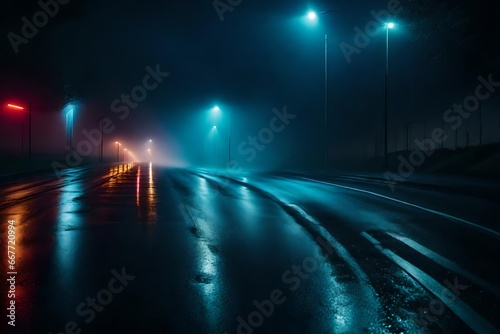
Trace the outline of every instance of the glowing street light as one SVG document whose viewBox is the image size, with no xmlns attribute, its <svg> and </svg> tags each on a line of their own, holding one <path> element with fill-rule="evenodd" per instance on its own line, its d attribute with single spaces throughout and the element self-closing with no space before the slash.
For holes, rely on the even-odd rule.
<svg viewBox="0 0 500 334">
<path fill-rule="evenodd" d="M 153 139 L 149 139 L 144 146 L 146 147 L 144 148 L 146 153 L 149 157 L 150 163 L 151 161 L 151 157 L 152 153 L 151 152 L 153 148 Z"/>
<path fill-rule="evenodd" d="M 22 119 L 21 120 L 21 155 L 23 155 L 24 149 L 24 123 Z M 7 107 L 11 109 L 19 110 L 23 110 L 26 108 L 12 104 L 7 104 Z"/>
<path fill-rule="evenodd" d="M 68 111 L 67 111 L 65 115 L 66 119 L 66 127 L 67 143 L 68 153 L 72 153 L 74 147 L 73 143 L 74 125 L 74 108 L 70 107 Z"/>
<path fill-rule="evenodd" d="M 312 11 L 311 11 L 309 12 L 308 12 L 307 16 L 310 21 L 315 21 L 317 20 L 317 16 L 316 12 Z"/>
<path fill-rule="evenodd" d="M 121 143 L 117 141 L 115 143 L 117 146 L 117 162 L 120 162 L 120 149 Z"/>
<path fill-rule="evenodd" d="M 231 159 L 231 113 L 229 112 L 227 112 L 228 116 L 228 164 L 230 163 Z M 219 107 L 220 106 L 214 106 L 211 110 L 213 115 L 216 116 L 220 115 L 222 111 Z M 215 124 L 213 127 L 213 130 L 217 130 L 217 128 Z"/>
<path fill-rule="evenodd" d="M 20 110 L 24 110 L 25 108 L 23 107 L 11 104 L 7 104 L 7 107 L 14 109 Z"/>
<path fill-rule="evenodd" d="M 29 103 L 29 136 L 28 143 L 29 159 L 31 159 L 31 152 L 32 134 L 32 129 L 31 114 L 32 110 L 31 105 L 31 100 Z M 24 107 L 12 104 L 7 104 L 7 107 L 13 109 L 19 110 L 23 110 L 25 109 Z"/>
</svg>

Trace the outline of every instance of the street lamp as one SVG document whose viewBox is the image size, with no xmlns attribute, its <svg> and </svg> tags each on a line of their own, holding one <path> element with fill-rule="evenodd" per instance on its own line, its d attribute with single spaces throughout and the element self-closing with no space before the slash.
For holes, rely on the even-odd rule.
<svg viewBox="0 0 500 334">
<path fill-rule="evenodd" d="M 24 151 L 24 123 L 22 119 L 21 120 L 21 155 L 23 155 Z M 23 107 L 12 104 L 7 104 L 7 107 L 11 109 L 18 110 L 25 110 L 25 108 Z"/>
<path fill-rule="evenodd" d="M 227 112 L 228 116 L 228 165 L 230 164 L 231 158 L 231 113 L 229 112 Z M 221 109 L 217 106 L 216 105 L 213 109 L 212 107 L 212 114 L 216 116 L 217 116 L 221 113 Z M 213 129 L 216 130 L 217 130 L 217 128 L 214 124 Z"/>
<path fill-rule="evenodd" d="M 220 143 L 219 139 L 220 140 L 218 128 L 216 125 L 213 125 L 210 130 L 209 134 L 210 142 L 207 147 L 207 152 L 211 151 L 211 156 L 210 153 L 209 153 L 208 157 L 212 156 L 208 160 L 210 165 L 217 166 L 219 161 L 218 156 L 219 147 Z"/>
<path fill-rule="evenodd" d="M 121 161 L 125 162 L 125 152 L 129 151 L 126 149 L 128 148 L 124 148 L 123 156 L 123 160 Z"/>
<path fill-rule="evenodd" d="M 66 112 L 66 125 L 67 139 L 67 143 L 68 153 L 72 154 L 73 150 L 73 143 L 74 123 L 74 110 L 72 107 L 70 110 Z"/>
<path fill-rule="evenodd" d="M 384 117 L 384 166 L 385 170 L 388 170 L 388 91 L 389 69 L 389 30 L 394 28 L 395 26 L 394 22 L 390 22 L 386 24 L 386 49 L 385 84 L 385 95 L 384 102 L 385 100 Z"/>
<path fill-rule="evenodd" d="M 152 154 L 151 152 L 153 140 L 151 138 L 148 142 L 149 146 L 146 147 L 148 147 L 147 150 L 149 156 L 149 160 L 151 164 Z"/>
<path fill-rule="evenodd" d="M 32 135 L 32 129 L 31 112 L 32 114 L 31 100 L 29 103 L 29 136 L 28 143 L 29 159 L 31 159 L 31 155 L 32 149 L 31 151 Z M 20 110 L 24 110 L 24 107 L 12 104 L 8 104 L 7 106 L 12 109 Z"/>
<path fill-rule="evenodd" d="M 325 57 L 324 64 L 324 78 L 325 86 L 324 97 L 325 103 L 324 101 L 325 106 L 324 115 L 324 127 L 325 145 L 324 160 L 325 168 L 327 167 L 328 147 L 328 129 L 327 125 L 328 119 L 328 64 L 328 36 L 325 32 L 324 45 L 324 53 Z M 315 11 L 310 11 L 307 15 L 308 20 L 315 23 L 318 19 L 318 15 Z M 323 11 L 318 14 L 326 14 L 332 11 Z"/>
<path fill-rule="evenodd" d="M 64 107 L 62 111 L 64 113 L 66 124 L 66 145 L 68 154 L 73 154 L 74 150 L 74 126 L 75 114 L 78 110 L 78 104 L 74 102 L 67 103 Z M 102 128 L 101 133 L 102 135 Z"/>
<path fill-rule="evenodd" d="M 117 145 L 117 162 L 120 162 L 120 147 L 121 143 L 117 142 L 114 143 Z"/>
</svg>

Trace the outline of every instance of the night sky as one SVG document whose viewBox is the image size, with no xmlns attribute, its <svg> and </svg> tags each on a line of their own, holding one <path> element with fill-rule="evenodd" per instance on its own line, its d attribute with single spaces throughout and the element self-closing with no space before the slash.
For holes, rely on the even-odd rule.
<svg viewBox="0 0 500 334">
<path fill-rule="evenodd" d="M 34 151 L 46 154 L 64 153 L 65 133 L 61 107 L 64 103 L 64 86 L 71 87 L 81 106 L 75 118 L 76 142 L 82 130 L 97 128 L 100 115 L 111 118 L 116 129 L 105 138 L 104 155 L 115 155 L 115 141 L 119 140 L 132 149 L 142 152 L 142 144 L 152 137 L 166 162 L 204 164 L 213 120 L 209 117 L 211 107 L 218 105 L 223 112 L 218 124 L 221 143 L 227 141 L 228 114 L 231 113 L 231 130 L 234 159 L 249 167 L 295 168 L 313 165 L 321 159 L 324 106 L 324 33 L 329 35 L 328 57 L 329 143 L 332 156 L 339 157 L 361 154 L 363 146 L 382 131 L 384 105 L 385 29 L 381 30 L 349 63 L 339 47 L 342 42 L 354 44 L 355 29 L 375 20 L 369 11 L 387 10 L 388 1 L 243 1 L 231 11 L 225 11 L 222 22 L 211 1 L 117 1 L 72 1 L 60 6 L 59 11 L 28 43 L 19 45 L 19 52 L 15 53 L 8 37 L 9 32 L 21 34 L 23 15 L 30 19 L 41 8 L 37 3 L 17 0 L 1 2 L 0 83 L 0 103 L 33 101 Z M 403 13 L 393 18 L 398 27 L 390 32 L 390 126 L 402 126 L 407 122 L 419 122 L 442 112 L 452 104 L 451 92 L 460 94 L 471 82 L 461 63 L 461 57 L 431 61 L 432 50 L 440 44 L 440 40 L 414 41 L 403 15 L 408 1 L 401 1 Z M 237 146 L 269 125 L 273 108 L 283 110 L 284 105 L 296 118 L 251 162 L 237 152 Z M 148 66 L 170 74 L 122 121 L 112 110 L 113 101 L 143 82 Z M 19 149 L 20 115 L 1 109 L 1 154 L 15 154 Z M 319 16 L 318 24 L 311 24 L 304 18 L 309 10 L 332 11 Z"/>
</svg>

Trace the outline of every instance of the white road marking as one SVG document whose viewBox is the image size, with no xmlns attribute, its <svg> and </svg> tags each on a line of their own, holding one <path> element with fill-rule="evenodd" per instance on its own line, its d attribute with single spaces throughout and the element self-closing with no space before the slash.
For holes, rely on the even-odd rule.
<svg viewBox="0 0 500 334">
<path fill-rule="evenodd" d="M 325 239 L 328 244 L 337 255 L 342 258 L 351 269 L 356 277 L 358 285 L 356 285 L 355 292 L 351 291 L 348 298 L 343 297 L 344 301 L 348 301 L 351 297 L 350 306 L 345 306 L 344 308 L 354 307 L 363 309 L 356 312 L 358 318 L 355 319 L 356 325 L 359 330 L 369 328 L 377 332 L 382 331 L 382 329 L 377 330 L 373 324 L 377 322 L 377 318 L 380 313 L 381 306 L 376 293 L 367 275 L 346 248 L 321 224 L 298 205 L 294 204 L 285 204 L 291 208 L 312 224 L 321 237 Z M 346 319 L 339 320 L 337 315 L 335 323 L 341 333 L 346 331 L 345 324 Z M 356 298 L 359 289 L 361 291 L 362 301 Z M 323 247 L 318 238 L 315 241 Z"/>
<path fill-rule="evenodd" d="M 400 200 L 390 197 L 366 190 L 323 181 L 312 179 L 305 177 L 301 177 L 304 179 L 315 182 L 346 189 L 360 192 L 368 194 L 389 200 L 402 204 L 423 210 L 443 217 L 452 220 L 459 222 L 469 227 L 473 228 L 482 232 L 488 234 L 493 237 L 500 240 L 500 233 L 488 228 L 468 221 L 445 213 L 427 208 L 411 203 Z"/>
<path fill-rule="evenodd" d="M 361 235 L 374 245 L 379 251 L 395 263 L 415 279 L 438 298 L 465 323 L 473 330 L 478 333 L 497 333 L 500 331 L 482 317 L 466 304 L 458 298 L 451 300 L 445 296 L 452 296 L 453 292 L 451 291 L 424 272 L 418 268 L 389 250 L 383 248 L 380 242 L 365 232 L 361 232 Z"/>
<path fill-rule="evenodd" d="M 467 271 L 462 269 L 459 265 L 454 262 L 431 250 L 409 238 L 397 234 L 395 233 L 387 232 L 385 233 L 400 241 L 431 260 L 452 271 L 462 276 L 467 279 L 472 283 L 485 289 L 493 293 L 498 297 L 500 297 L 500 289 L 497 287 L 492 285 L 488 282 Z"/>
<path fill-rule="evenodd" d="M 302 216 L 314 225 L 319 231 L 322 237 L 326 239 L 329 243 L 335 250 L 340 257 L 348 264 L 358 277 L 360 281 L 368 285 L 371 285 L 367 275 L 361 268 L 356 261 L 345 247 L 329 232 L 318 221 L 312 217 L 304 210 L 299 206 L 295 204 L 288 204 L 288 206 L 292 208 L 296 211 Z"/>
</svg>

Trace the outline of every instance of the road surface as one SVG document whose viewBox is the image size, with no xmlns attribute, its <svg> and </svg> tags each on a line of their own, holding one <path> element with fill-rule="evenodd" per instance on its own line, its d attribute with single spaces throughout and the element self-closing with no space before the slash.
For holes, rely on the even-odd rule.
<svg viewBox="0 0 500 334">
<path fill-rule="evenodd" d="M 500 270 L 497 262 L 500 251 L 500 203 L 498 198 L 486 198 L 403 187 L 397 187 L 394 192 L 385 185 L 353 180 L 331 179 L 284 173 L 228 173 L 221 171 L 173 169 L 143 163 L 65 170 L 60 179 L 47 172 L 0 179 L 1 291 L 4 333 L 456 333 L 498 333 L 500 326 Z"/>
</svg>

